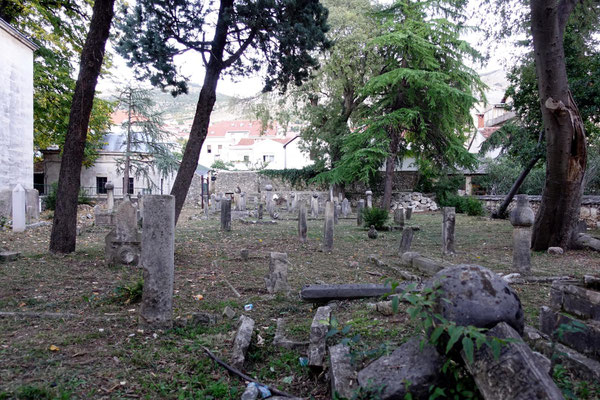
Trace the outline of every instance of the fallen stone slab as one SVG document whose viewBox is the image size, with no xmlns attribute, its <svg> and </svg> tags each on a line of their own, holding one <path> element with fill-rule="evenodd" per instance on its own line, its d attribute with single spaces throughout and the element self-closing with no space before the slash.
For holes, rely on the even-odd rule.
<svg viewBox="0 0 600 400">
<path fill-rule="evenodd" d="M 240 370 L 243 366 L 245 359 L 251 340 L 255 321 L 252 319 L 243 315 L 240 318 L 240 323 L 234 342 L 232 352 L 232 366 Z"/>
<path fill-rule="evenodd" d="M 253 225 L 257 224 L 262 225 L 273 225 L 277 224 L 277 221 L 267 220 L 261 220 L 263 219 L 257 220 L 249 220 L 242 218 L 240 218 L 239 221 L 240 223 L 248 225 Z"/>
<path fill-rule="evenodd" d="M 310 328 L 310 342 L 308 352 L 308 367 L 315 368 L 321 369 L 324 363 L 326 348 L 326 336 L 330 326 L 331 308 L 327 306 L 322 306 L 317 309 Z"/>
<path fill-rule="evenodd" d="M 600 321 L 600 292 L 586 289 L 582 287 L 563 283 L 559 281 L 554 281 L 550 289 L 551 301 L 551 307 L 558 311 L 562 310 L 579 318 Z"/>
<path fill-rule="evenodd" d="M 217 315 L 204 312 L 196 312 L 191 314 L 190 323 L 192 326 L 205 325 L 209 326 L 214 325 L 219 321 L 219 316 Z"/>
<path fill-rule="evenodd" d="M 485 400 L 493 400 L 564 399 L 563 395 L 531 350 L 521 339 L 518 333 L 507 323 L 501 322 L 487 332 L 488 337 L 495 337 L 503 339 L 512 339 L 512 342 L 504 343 L 500 349 L 500 355 L 497 359 L 489 346 L 484 345 L 474 351 L 473 361 L 469 360 L 462 350 L 461 355 L 469 371 L 473 376 L 478 388 Z"/>
<path fill-rule="evenodd" d="M 600 381 L 600 362 L 587 357 L 580 353 L 560 343 L 553 344 L 549 336 L 530 326 L 526 325 L 523 337 L 530 346 L 541 353 L 550 358 L 555 357 L 557 362 L 562 365 L 581 379 L 589 381 Z"/>
<path fill-rule="evenodd" d="M 356 299 L 374 297 L 378 297 L 390 292 L 392 289 L 390 285 L 376 284 L 322 284 L 318 285 L 307 285 L 302 288 L 300 295 L 302 300 L 315 303 L 326 302 L 334 300 L 341 300 Z M 400 283 L 396 289 L 396 293 L 400 293 L 407 289 L 411 282 L 406 281 Z"/>
<path fill-rule="evenodd" d="M 338 344 L 337 345 L 329 347 L 330 365 L 331 398 L 335 398 L 334 396 L 351 399 L 355 388 L 357 388 L 357 380 L 356 371 L 351 362 L 350 351 L 349 345 Z"/>
<path fill-rule="evenodd" d="M 8 251 L 3 251 L 1 252 L 0 253 L 0 262 L 9 262 L 17 260 L 20 256 L 21 254 L 20 252 Z"/>
<path fill-rule="evenodd" d="M 420 256 L 421 255 L 417 252 L 412 252 L 408 251 L 410 252 L 406 252 L 401 255 L 401 262 L 400 260 L 401 265 L 409 267 L 412 267 L 413 259 Z"/>
<path fill-rule="evenodd" d="M 573 318 L 555 311 L 548 307 L 542 305 L 540 313 L 540 330 L 551 337 L 554 337 L 558 341 L 589 357 L 600 360 L 600 323 L 597 321 L 589 320 L 584 323 Z M 579 325 L 577 331 L 572 331 L 566 330 L 561 335 L 555 334 L 561 325 L 569 325 L 573 327 Z"/>
<path fill-rule="evenodd" d="M 412 258 L 412 266 L 424 274 L 431 276 L 435 275 L 436 273 L 449 266 L 447 263 L 439 262 L 435 260 L 420 256 L 415 256 L 417 257 Z"/>
<path fill-rule="evenodd" d="M 416 337 L 411 339 L 389 355 L 380 357 L 365 368 L 358 372 L 358 383 L 363 388 L 378 388 L 384 386 L 381 395 L 381 400 L 404 399 L 409 392 L 413 399 L 426 399 L 430 396 L 429 388 L 439 382 L 443 359 L 433 346 L 425 344 L 421 351 L 420 347 L 421 337 Z M 406 382 L 410 382 L 408 389 Z"/>
</svg>

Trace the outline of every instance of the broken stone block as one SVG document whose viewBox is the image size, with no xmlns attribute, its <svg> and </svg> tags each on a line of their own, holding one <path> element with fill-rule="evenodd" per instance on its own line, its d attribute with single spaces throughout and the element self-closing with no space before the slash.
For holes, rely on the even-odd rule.
<svg viewBox="0 0 600 400">
<path fill-rule="evenodd" d="M 21 253 L 19 252 L 7 251 L 3 251 L 1 252 L 0 253 L 0 262 L 8 262 L 15 261 L 19 258 Z"/>
<path fill-rule="evenodd" d="M 215 325 L 218 321 L 218 316 L 213 314 L 202 312 L 195 312 L 197 313 L 192 313 L 190 322 L 192 326 L 205 325 L 209 326 L 211 325 Z"/>
<path fill-rule="evenodd" d="M 232 366 L 238 369 L 242 369 L 251 340 L 255 321 L 252 319 L 243 315 L 240 318 L 240 323 L 234 342 L 232 352 Z"/>
<path fill-rule="evenodd" d="M 410 251 L 402 254 L 400 263 L 404 266 L 412 267 L 413 263 L 413 259 L 420 256 L 420 254 L 416 252 L 410 252 Z"/>
<path fill-rule="evenodd" d="M 288 274 L 288 267 L 289 263 L 287 260 L 287 253 L 270 252 L 270 256 L 269 275 L 264 278 L 267 290 L 270 294 L 274 293 L 283 292 L 288 293 L 290 289 L 287 278 Z"/>
<path fill-rule="evenodd" d="M 584 324 L 580 321 L 552 310 L 548 307 L 542 306 L 540 313 L 540 330 L 556 340 L 572 348 L 586 356 L 591 357 L 600 361 L 600 323 L 597 321 L 589 320 Z M 561 326 L 561 325 L 569 325 L 572 327 L 577 327 L 577 331 L 564 330 L 561 335 L 556 334 Z M 579 324 L 578 328 L 575 324 Z"/>
<path fill-rule="evenodd" d="M 473 363 L 461 352 L 462 357 L 466 364 L 468 370 L 472 374 L 480 392 L 485 399 L 509 399 L 514 400 L 545 399 L 564 399 L 560 390 L 545 370 L 545 366 L 541 365 L 531 350 L 521 339 L 518 333 L 507 323 L 501 322 L 487 332 L 488 336 L 504 339 L 509 338 L 515 340 L 501 345 L 499 358 L 495 358 L 490 347 L 486 345 L 474 350 Z"/>
<path fill-rule="evenodd" d="M 309 345 L 309 341 L 296 341 L 285 338 L 285 320 L 282 318 L 278 318 L 276 332 L 273 341 L 273 345 L 283 347 L 289 349 L 297 349 L 301 351 L 301 352 L 305 352 Z"/>
<path fill-rule="evenodd" d="M 551 297 L 551 305 L 553 309 L 558 311 L 562 310 L 579 318 L 584 319 L 590 319 L 600 321 L 600 293 L 592 290 L 588 290 L 582 287 L 563 283 L 559 281 L 554 281 L 551 287 L 550 293 Z"/>
<path fill-rule="evenodd" d="M 440 313 L 443 317 L 461 326 L 473 325 L 482 328 L 491 328 L 501 322 L 506 322 L 514 328 L 517 332 L 522 333 L 524 328 L 524 316 L 520 301 L 517 295 L 501 277 L 488 269 L 477 265 L 458 265 L 458 266 L 446 268 L 438 272 L 426 286 L 430 287 L 438 283 L 443 293 L 443 298 L 438 298 L 434 312 Z"/>
<path fill-rule="evenodd" d="M 583 282 L 585 288 L 596 290 L 600 290 L 600 277 L 588 275 L 584 275 Z"/>
<path fill-rule="evenodd" d="M 356 372 L 351 362 L 350 351 L 349 346 L 341 344 L 329 347 L 330 365 L 331 398 L 333 398 L 335 394 L 339 397 L 350 399 L 352 398 L 354 389 L 357 387 Z"/>
<path fill-rule="evenodd" d="M 363 388 L 384 386 L 381 398 L 382 400 L 403 399 L 409 392 L 414 399 L 427 399 L 430 394 L 429 389 L 431 385 L 436 385 L 439 381 L 443 359 L 433 346 L 425 344 L 421 352 L 420 345 L 421 337 L 415 337 L 406 342 L 391 354 L 381 357 L 370 364 L 365 368 L 358 372 L 358 383 Z M 410 382 L 407 389 L 406 382 Z"/>
<path fill-rule="evenodd" d="M 548 336 L 530 326 L 526 326 L 525 331 L 523 336 L 530 346 L 541 352 L 548 357 L 555 357 L 557 362 L 561 364 L 570 371 L 583 380 L 594 381 L 600 381 L 600 362 L 587 357 L 576 351 L 560 343 L 553 344 Z"/>
<path fill-rule="evenodd" d="M 234 310 L 229 306 L 226 306 L 223 311 L 222 314 L 223 316 L 227 318 L 232 319 L 234 318 L 236 314 Z"/>
<path fill-rule="evenodd" d="M 312 322 L 310 330 L 310 341 L 308 355 L 308 366 L 314 368 L 322 368 L 324 363 L 326 348 L 326 335 L 329 330 L 331 314 L 331 308 L 327 306 L 323 306 L 318 308 Z"/>
</svg>

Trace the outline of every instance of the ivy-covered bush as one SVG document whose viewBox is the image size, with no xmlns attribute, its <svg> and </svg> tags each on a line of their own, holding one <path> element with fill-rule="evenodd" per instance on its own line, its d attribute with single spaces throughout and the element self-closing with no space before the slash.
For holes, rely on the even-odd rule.
<svg viewBox="0 0 600 400">
<path fill-rule="evenodd" d="M 438 199 L 438 205 L 441 207 L 455 207 L 457 213 L 465 213 L 471 216 L 480 216 L 485 214 L 485 209 L 482 202 L 476 198 L 469 196 L 460 196 L 453 194 L 451 195 L 446 195 L 440 202 Z"/>
<path fill-rule="evenodd" d="M 49 210 L 55 210 L 56 206 L 56 202 L 58 186 L 57 181 L 51 185 L 48 195 L 45 196 L 44 200 L 45 208 Z M 81 188 L 78 195 L 78 204 L 91 204 L 92 200 L 88 197 L 84 189 Z"/>
<path fill-rule="evenodd" d="M 388 219 L 389 215 L 388 211 L 384 209 L 374 207 L 372 208 L 364 208 L 362 212 L 363 214 L 363 221 L 365 227 L 369 227 L 372 225 L 378 230 L 383 230 Z"/>
</svg>

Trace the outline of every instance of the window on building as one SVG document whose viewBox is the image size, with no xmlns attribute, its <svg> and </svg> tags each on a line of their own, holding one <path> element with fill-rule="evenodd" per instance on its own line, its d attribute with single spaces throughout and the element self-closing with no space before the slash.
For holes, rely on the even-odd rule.
<svg viewBox="0 0 600 400">
<path fill-rule="evenodd" d="M 249 159 L 249 155 L 244 155 L 243 160 L 244 162 L 248 162 L 250 161 Z"/>
<path fill-rule="evenodd" d="M 129 179 L 128 190 L 128 194 L 133 194 L 134 192 L 134 178 L 130 177 Z"/>
<path fill-rule="evenodd" d="M 211 145 L 207 145 L 207 153 L 211 153 L 212 151 Z"/>
<path fill-rule="evenodd" d="M 263 155 L 263 162 L 270 162 L 274 161 L 274 155 Z"/>
<path fill-rule="evenodd" d="M 105 185 L 107 182 L 107 177 L 96 177 L 96 193 L 99 194 L 106 194 L 107 192 L 105 186 Z"/>
<path fill-rule="evenodd" d="M 218 145 L 218 153 L 221 153 L 222 147 L 222 145 Z"/>
</svg>

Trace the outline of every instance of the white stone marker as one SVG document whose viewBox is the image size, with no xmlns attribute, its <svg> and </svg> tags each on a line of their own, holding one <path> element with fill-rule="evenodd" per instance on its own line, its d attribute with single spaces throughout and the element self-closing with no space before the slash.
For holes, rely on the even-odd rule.
<svg viewBox="0 0 600 400">
<path fill-rule="evenodd" d="M 12 192 L 12 230 L 15 232 L 21 232 L 25 231 L 26 225 L 26 192 L 21 184 L 17 184 Z"/>
</svg>

